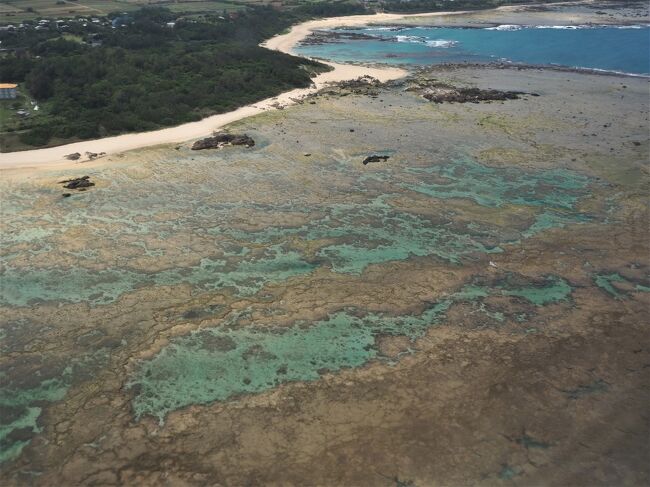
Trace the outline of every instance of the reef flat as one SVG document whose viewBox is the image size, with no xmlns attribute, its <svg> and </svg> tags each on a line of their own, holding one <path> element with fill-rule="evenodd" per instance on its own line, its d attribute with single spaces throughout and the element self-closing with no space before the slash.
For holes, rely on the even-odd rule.
<svg viewBox="0 0 650 487">
<path fill-rule="evenodd" d="M 647 324 L 650 282 L 648 263 L 648 80 L 537 69 L 439 67 L 384 85 L 331 87 L 291 107 L 242 120 L 227 128 L 253 137 L 255 145 L 192 152 L 190 144 L 158 147 L 59 168 L 2 171 L 2 242 L 0 430 L 2 482 L 7 485 L 322 485 L 541 484 L 642 484 L 648 482 L 646 413 L 650 352 Z M 521 92 L 520 99 L 482 103 L 432 103 L 422 92 L 431 83 Z M 63 198 L 59 181 L 89 175 L 95 186 Z"/>
</svg>

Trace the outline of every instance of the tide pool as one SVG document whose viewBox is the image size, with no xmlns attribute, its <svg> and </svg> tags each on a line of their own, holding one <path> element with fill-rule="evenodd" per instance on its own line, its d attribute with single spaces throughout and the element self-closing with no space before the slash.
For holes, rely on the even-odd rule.
<svg viewBox="0 0 650 487">
<path fill-rule="evenodd" d="M 445 63 L 509 61 L 519 63 L 576 67 L 639 74 L 650 74 L 650 26 L 594 27 L 583 26 L 575 28 L 552 26 L 524 27 L 508 25 L 491 28 L 448 28 L 420 27 L 402 28 L 372 27 L 356 29 L 336 29 L 332 31 L 337 38 L 323 38 L 326 42 L 299 46 L 296 50 L 298 54 L 344 62 L 354 61 L 425 65 Z"/>
<path fill-rule="evenodd" d="M 413 341 L 424 336 L 429 328 L 441 323 L 450 307 L 459 302 L 475 303 L 491 296 L 509 296 L 520 298 L 536 307 L 570 300 L 572 289 L 570 284 L 560 277 L 550 275 L 539 281 L 531 281 L 522 276 L 517 276 L 520 282 L 516 283 L 505 280 L 492 286 L 473 284 L 465 287 L 448 297 L 432 304 L 419 315 L 389 316 L 371 313 L 359 316 L 359 310 L 342 310 L 314 323 L 299 322 L 290 327 L 279 327 L 268 324 L 246 327 L 236 327 L 238 315 L 233 315 L 220 327 L 197 330 L 189 335 L 175 339 L 152 359 L 141 362 L 129 385 L 134 391 L 133 408 L 137 419 L 148 415 L 158 418 L 161 425 L 169 412 L 194 404 L 206 404 L 216 401 L 223 401 L 239 395 L 259 393 L 289 382 L 318 380 L 324 373 L 360 367 L 373 360 L 381 359 L 391 364 L 392 360 L 382 356 L 377 346 L 377 338 L 383 336 L 403 336 Z M 495 313 L 502 321 L 504 317 L 501 313 Z"/>
</svg>

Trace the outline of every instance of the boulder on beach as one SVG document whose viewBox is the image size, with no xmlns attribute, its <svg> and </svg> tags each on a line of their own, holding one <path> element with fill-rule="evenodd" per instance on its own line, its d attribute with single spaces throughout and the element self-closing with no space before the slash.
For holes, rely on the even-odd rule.
<svg viewBox="0 0 650 487">
<path fill-rule="evenodd" d="M 88 159 L 91 160 L 105 155 L 107 153 L 103 152 L 98 153 L 90 152 L 86 152 L 85 154 Z"/>
</svg>

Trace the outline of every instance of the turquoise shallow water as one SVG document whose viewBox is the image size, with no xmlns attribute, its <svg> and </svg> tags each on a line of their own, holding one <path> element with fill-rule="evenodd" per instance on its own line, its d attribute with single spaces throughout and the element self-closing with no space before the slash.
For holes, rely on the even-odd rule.
<svg viewBox="0 0 650 487">
<path fill-rule="evenodd" d="M 217 400 L 224 400 L 240 394 L 261 392 L 287 382 L 317 380 L 323 373 L 361 366 L 374 359 L 390 360 L 379 353 L 376 340 L 379 336 L 404 336 L 412 340 L 422 337 L 428 328 L 441 322 L 450 306 L 458 302 L 473 302 L 493 295 L 516 296 L 536 306 L 567 300 L 571 293 L 571 286 L 563 279 L 548 275 L 543 281 L 516 285 L 506 280 L 493 286 L 469 285 L 445 299 L 433 304 L 419 315 L 393 317 L 369 313 L 361 317 L 357 310 L 343 310 L 315 323 L 299 323 L 287 328 L 264 324 L 258 326 L 238 328 L 233 327 L 238 317 L 234 317 L 222 327 L 200 330 L 174 341 L 151 360 L 143 362 L 130 385 L 136 390 L 133 407 L 137 418 L 146 415 L 155 416 L 162 422 L 168 412 L 193 404 L 204 404 Z"/>
<path fill-rule="evenodd" d="M 533 171 L 485 166 L 466 156 L 422 166 L 378 166 L 358 177 L 350 165 L 336 161 L 320 166 L 322 180 L 332 186 L 352 180 L 354 193 L 344 184 L 345 198 L 308 199 L 310 189 L 292 188 L 300 204 L 284 200 L 281 194 L 275 203 L 243 202 L 231 180 L 254 185 L 269 181 L 286 185 L 287 175 L 272 165 L 232 165 L 227 173 L 208 157 L 161 162 L 161 176 L 152 175 L 144 192 L 139 180 L 117 171 L 92 175 L 99 181 L 112 181 L 84 196 L 62 199 L 57 188 L 28 185 L 5 185 L 3 202 L 2 267 L 0 271 L 0 305 L 9 310 L 30 308 L 45 303 L 79 303 L 113 312 L 122 296 L 140 290 L 183 284 L 189 287 L 193 296 L 228 293 L 252 299 L 269 283 L 285 282 L 294 276 L 306 279 L 315 269 L 325 268 L 336 274 L 360 274 L 370 265 L 428 256 L 445 265 L 462 265 L 484 255 L 503 251 L 500 246 L 524 239 L 550 228 L 589 221 L 598 218 L 580 210 L 579 203 L 597 182 L 579 173 L 563 169 Z M 175 409 L 267 390 L 285 382 L 318 379 L 322 372 L 358 367 L 381 357 L 375 339 L 387 335 L 417 339 L 444 317 L 449 306 L 462 301 L 476 303 L 495 294 L 524 300 L 534 307 L 565 300 L 571 292 L 568 282 L 551 277 L 540 282 L 471 284 L 436 303 L 425 303 L 427 308 L 417 315 L 390 316 L 345 308 L 317 322 L 278 326 L 272 322 L 240 326 L 232 315 L 218 328 L 206 329 L 176 340 L 152 360 L 143 362 L 132 378 L 135 415 L 162 417 Z M 78 357 L 23 363 L 20 369 L 8 369 L 0 382 L 0 462 L 16 456 L 40 429 L 39 417 L 47 404 L 62 400 L 67 390 L 108 362 L 108 349 L 79 347 Z M 526 208 L 531 216 L 506 233 L 488 219 L 467 222 L 455 217 L 454 205 L 509 211 L 510 206 Z M 49 323 L 16 320 L 0 331 L 0 354 L 21 348 L 23 341 L 52 327 Z M 395 200 L 408 195 L 419 197 L 424 210 L 402 208 Z M 165 297 L 151 292 L 153 309 L 166 305 Z M 186 310 L 175 319 L 182 321 L 201 314 L 200 310 Z M 247 226 L 271 213 L 278 221 Z M 482 310 L 500 323 L 504 318 L 502 311 Z M 440 209 L 429 214 L 426 202 Z M 173 171 L 191 174 L 191 178 L 174 175 Z M 184 197 L 168 198 L 171 191 Z"/>
<path fill-rule="evenodd" d="M 150 251 L 144 243 L 142 249 L 153 259 L 163 259 L 169 263 L 166 269 L 147 272 L 131 265 L 140 253 L 100 270 L 93 267 L 102 248 L 93 248 L 91 240 L 85 249 L 74 254 L 74 269 L 48 260 L 46 266 L 14 266 L 10 255 L 5 255 L 5 264 L 0 274 L 2 280 L 1 305 L 26 306 L 40 302 L 87 302 L 93 305 L 106 305 L 114 302 L 121 296 L 142 287 L 188 284 L 198 292 L 211 292 L 228 289 L 240 296 L 254 295 L 266 284 L 308 274 L 320 266 L 330 267 L 334 272 L 358 274 L 370 265 L 416 257 L 434 256 L 446 262 L 459 264 L 475 255 L 501 252 L 500 244 L 514 242 L 498 235 L 491 226 L 475 224 L 470 226 L 447 219 L 439 221 L 393 207 L 389 200 L 404 190 L 411 190 L 436 200 L 462 199 L 493 208 L 509 205 L 533 206 L 541 210 L 530 226 L 513 236 L 515 241 L 526 238 L 546 229 L 589 220 L 589 216 L 576 209 L 576 202 L 588 192 L 591 181 L 581 174 L 565 170 L 525 171 L 484 166 L 469 158 L 460 158 L 441 164 L 433 164 L 429 167 L 407 169 L 401 176 L 378 171 L 373 174 L 380 179 L 391 179 L 395 192 L 365 196 L 364 200 L 351 203 L 336 203 L 301 208 L 301 212 L 321 215 L 300 226 L 269 226 L 259 232 L 234 229 L 229 211 L 238 206 L 214 203 L 210 178 L 194 192 L 192 199 L 165 202 L 167 186 L 154 186 L 142 197 L 110 188 L 94 191 L 94 201 L 74 209 L 65 201 L 37 213 L 34 222 L 24 215 L 29 206 L 17 197 L 3 212 L 9 229 L 2 237 L 3 245 L 30 242 L 36 254 L 48 251 L 54 245 L 52 239 L 73 227 L 81 227 L 101 243 L 109 234 L 118 246 L 121 241 L 142 241 L 151 236 L 161 239 L 179 239 L 178 247 L 171 249 Z M 176 266 L 174 262 L 186 254 L 187 236 L 192 234 L 214 241 L 195 265 Z M 287 244 L 293 238 L 313 242 L 323 240 L 330 242 L 317 250 L 315 256 L 309 257 Z M 155 209 L 173 210 L 184 216 L 180 219 L 155 221 Z M 258 211 L 282 211 L 264 207 Z M 40 232 L 31 232 L 32 227 L 40 228 Z"/>
<path fill-rule="evenodd" d="M 296 50 L 299 54 L 339 61 L 357 61 L 427 65 L 443 63 L 505 61 L 534 64 L 547 64 L 640 74 L 650 74 L 650 27 L 646 26 L 582 28 L 571 29 L 548 26 L 541 28 L 523 28 L 519 26 L 503 26 L 493 29 L 439 28 L 423 27 L 401 28 L 372 27 L 357 29 L 340 29 L 332 31 L 338 34 L 361 34 L 374 37 L 370 39 L 340 39 L 322 44 L 299 46 Z"/>
</svg>

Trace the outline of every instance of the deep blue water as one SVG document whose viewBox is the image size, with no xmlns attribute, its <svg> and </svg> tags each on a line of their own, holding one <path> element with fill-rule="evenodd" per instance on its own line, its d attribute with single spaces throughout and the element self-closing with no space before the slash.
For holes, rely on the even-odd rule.
<svg viewBox="0 0 650 487">
<path fill-rule="evenodd" d="M 535 64 L 549 64 L 616 71 L 639 74 L 650 74 L 650 26 L 616 27 L 557 28 L 553 27 L 522 28 L 517 26 L 503 26 L 497 29 L 440 28 L 425 27 L 400 28 L 372 27 L 356 29 L 338 29 L 333 32 L 373 35 L 373 39 L 345 39 L 318 45 L 299 46 L 296 50 L 299 54 L 339 61 L 353 61 L 427 65 L 441 63 L 508 61 Z"/>
</svg>

